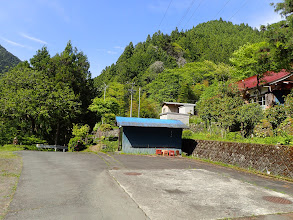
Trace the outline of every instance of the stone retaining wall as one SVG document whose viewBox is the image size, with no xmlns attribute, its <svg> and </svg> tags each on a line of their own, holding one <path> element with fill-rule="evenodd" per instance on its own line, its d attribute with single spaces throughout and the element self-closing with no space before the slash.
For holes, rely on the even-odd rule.
<svg viewBox="0 0 293 220">
<path fill-rule="evenodd" d="M 119 133 L 119 129 L 115 129 L 108 131 L 103 131 L 105 132 L 98 130 L 95 135 L 96 138 L 100 138 L 101 136 L 108 137 L 118 137 Z"/>
<path fill-rule="evenodd" d="M 293 147 L 288 146 L 274 145 L 249 144 L 245 143 L 237 143 L 227 142 L 211 141 L 198 140 L 189 142 L 185 148 L 192 150 L 192 155 L 200 158 L 204 158 L 229 164 L 236 165 L 243 168 L 252 168 L 265 173 L 282 176 L 286 177 L 293 178 Z"/>
</svg>

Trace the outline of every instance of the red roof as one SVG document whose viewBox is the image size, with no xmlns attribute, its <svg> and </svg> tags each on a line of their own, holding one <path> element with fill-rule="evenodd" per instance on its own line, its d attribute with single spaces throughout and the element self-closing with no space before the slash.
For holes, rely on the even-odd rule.
<svg viewBox="0 0 293 220">
<path fill-rule="evenodd" d="M 265 74 L 260 80 L 260 85 L 263 85 L 271 83 L 282 79 L 286 79 L 287 77 L 287 76 L 291 75 L 291 73 L 286 71 L 287 70 L 281 70 L 281 71 L 277 73 L 270 71 Z M 237 83 L 239 88 L 242 89 L 248 89 L 255 88 L 257 85 L 257 75 L 250 77 L 243 80 L 238 81 Z"/>
</svg>

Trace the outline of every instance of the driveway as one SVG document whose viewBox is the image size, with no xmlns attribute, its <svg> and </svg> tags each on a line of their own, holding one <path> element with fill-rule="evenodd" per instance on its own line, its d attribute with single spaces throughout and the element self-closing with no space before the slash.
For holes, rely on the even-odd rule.
<svg viewBox="0 0 293 220">
<path fill-rule="evenodd" d="M 5 219 L 119 219 L 212 219 L 235 218 L 250 216 L 263 216 L 255 219 L 293 219 L 293 203 L 293 183 L 271 179 L 193 160 L 182 158 L 168 158 L 149 156 L 126 155 L 114 154 L 108 155 L 101 153 L 97 154 L 50 152 L 21 152 L 24 164 L 17 190 Z"/>
</svg>

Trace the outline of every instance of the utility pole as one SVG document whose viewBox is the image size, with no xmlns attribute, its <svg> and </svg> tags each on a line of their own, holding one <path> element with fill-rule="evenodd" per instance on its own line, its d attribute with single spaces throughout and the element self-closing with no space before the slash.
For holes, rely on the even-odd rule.
<svg viewBox="0 0 293 220">
<path fill-rule="evenodd" d="M 135 83 L 133 82 L 129 84 L 131 84 L 131 89 L 129 89 L 129 90 L 131 94 L 131 100 L 130 113 L 130 117 L 132 117 L 132 104 L 133 94 L 136 90 L 133 89 Z"/>
<path fill-rule="evenodd" d="M 139 87 L 139 100 L 138 113 L 138 119 L 140 116 L 140 97 L 141 87 Z"/>
<path fill-rule="evenodd" d="M 104 91 L 104 103 L 105 101 L 106 91 L 109 86 L 104 82 L 103 81 L 104 86 L 100 86 L 102 87 L 97 90 L 100 91 Z M 103 125 L 103 121 L 104 117 L 102 116 L 101 120 L 102 118 L 102 123 Z"/>
<path fill-rule="evenodd" d="M 104 82 L 103 81 L 104 85 L 104 102 L 105 100 L 106 90 L 108 87 L 108 85 Z"/>
</svg>

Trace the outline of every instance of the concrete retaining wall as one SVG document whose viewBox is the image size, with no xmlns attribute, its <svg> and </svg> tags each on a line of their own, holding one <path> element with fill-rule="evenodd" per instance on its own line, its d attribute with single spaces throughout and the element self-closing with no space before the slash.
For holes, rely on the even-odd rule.
<svg viewBox="0 0 293 220">
<path fill-rule="evenodd" d="M 265 173 L 282 176 L 286 177 L 293 178 L 293 147 L 288 146 L 272 145 L 251 144 L 213 141 L 195 140 L 197 141 L 189 141 L 186 147 L 186 141 L 183 148 L 191 150 L 192 155 L 200 158 L 204 158 L 229 164 L 236 165 L 243 168 L 252 168 Z"/>
</svg>

